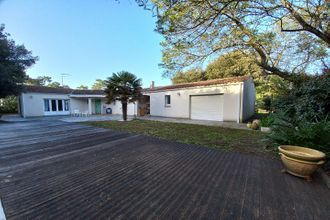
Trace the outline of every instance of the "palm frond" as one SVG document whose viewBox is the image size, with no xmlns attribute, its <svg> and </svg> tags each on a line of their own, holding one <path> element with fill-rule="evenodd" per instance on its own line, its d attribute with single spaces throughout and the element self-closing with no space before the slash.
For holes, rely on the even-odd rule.
<svg viewBox="0 0 330 220">
<path fill-rule="evenodd" d="M 142 82 L 140 78 L 138 78 L 133 74 L 129 72 L 125 71 L 122 71 L 117 73 L 113 73 L 111 77 L 109 77 L 106 81 L 106 87 L 105 92 L 107 96 L 108 102 L 110 103 L 116 100 L 132 102 L 136 101 L 141 95 L 141 86 Z"/>
</svg>

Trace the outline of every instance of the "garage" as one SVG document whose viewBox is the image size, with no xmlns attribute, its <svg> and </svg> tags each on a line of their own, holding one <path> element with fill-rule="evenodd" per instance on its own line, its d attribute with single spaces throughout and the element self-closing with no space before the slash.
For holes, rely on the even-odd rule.
<svg viewBox="0 0 330 220">
<path fill-rule="evenodd" d="M 190 109 L 190 118 L 193 119 L 202 120 L 206 120 L 223 121 L 223 94 L 214 94 L 210 95 L 196 95 L 190 96 L 190 104 L 191 102 Z"/>
</svg>

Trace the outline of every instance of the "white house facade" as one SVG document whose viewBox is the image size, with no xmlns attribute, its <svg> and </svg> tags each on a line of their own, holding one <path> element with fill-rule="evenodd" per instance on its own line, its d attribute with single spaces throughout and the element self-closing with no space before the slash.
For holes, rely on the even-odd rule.
<svg viewBox="0 0 330 220">
<path fill-rule="evenodd" d="M 155 116 L 186 118 L 201 120 L 226 121 L 233 121 L 240 122 L 244 121 L 253 115 L 255 110 L 255 89 L 252 77 L 245 76 L 243 77 L 236 77 L 198 82 L 151 88 L 144 93 L 150 96 L 150 115 Z"/>
<path fill-rule="evenodd" d="M 75 90 L 63 88 L 55 88 L 36 86 L 25 86 L 24 89 L 19 98 L 20 114 L 24 117 L 49 116 L 60 115 L 83 114 L 87 115 L 98 114 L 105 114 L 109 113 L 114 114 L 122 114 L 121 102 L 117 101 L 110 104 L 106 104 L 106 98 L 103 90 Z M 136 114 L 137 110 L 136 104 L 130 103 L 128 106 L 128 114 L 132 115 Z"/>
<path fill-rule="evenodd" d="M 128 104 L 128 115 L 135 115 L 142 116 L 146 115 L 179 118 L 185 118 L 198 120 L 229 121 L 242 122 L 249 118 L 254 114 L 255 98 L 255 89 L 253 80 L 250 76 L 245 76 L 197 82 L 158 87 L 153 87 L 143 90 L 143 95 L 137 102 Z M 103 90 L 77 90 L 62 88 L 54 88 L 35 86 L 26 86 L 20 97 L 20 112 L 23 117 L 60 115 L 67 115 L 79 113 L 86 115 L 99 114 L 122 114 L 122 107 L 119 101 L 107 104 L 105 95 Z"/>
</svg>

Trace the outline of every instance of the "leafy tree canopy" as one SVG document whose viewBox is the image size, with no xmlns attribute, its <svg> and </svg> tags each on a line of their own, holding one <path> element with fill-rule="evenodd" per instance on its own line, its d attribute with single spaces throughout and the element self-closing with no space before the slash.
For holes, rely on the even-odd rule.
<svg viewBox="0 0 330 220">
<path fill-rule="evenodd" d="M 98 79 L 97 78 L 95 82 L 92 86 L 92 89 L 98 90 L 102 90 L 105 89 L 106 85 L 106 81 L 104 80 Z"/>
<path fill-rule="evenodd" d="M 54 82 L 56 81 L 50 83 L 46 86 L 48 87 L 59 88 L 63 87 L 64 88 L 70 88 L 67 86 L 60 86 L 62 85 L 58 82 Z"/>
<path fill-rule="evenodd" d="M 243 53 L 240 51 L 234 51 L 220 56 L 215 60 L 213 62 L 209 63 L 206 69 L 206 75 L 207 79 L 213 79 L 229 77 L 240 76 L 250 75 L 254 78 L 259 78 L 262 74 L 262 70 L 257 64 L 257 62 L 254 56 L 247 53 Z"/>
<path fill-rule="evenodd" d="M 25 70 L 31 66 L 37 61 L 37 57 L 32 56 L 32 52 L 27 50 L 24 45 L 16 45 L 14 40 L 9 39 L 9 34 L 4 32 L 5 25 L 1 25 L 0 28 L 0 99 L 10 95 L 16 95 L 18 94 L 25 79 L 26 75 Z"/>
<path fill-rule="evenodd" d="M 186 83 L 193 82 L 202 81 L 207 79 L 205 75 L 205 71 L 199 68 L 195 68 L 185 71 L 180 71 L 176 73 L 172 79 L 172 83 L 175 84 Z"/>
<path fill-rule="evenodd" d="M 30 85 L 42 86 L 46 86 L 48 84 L 52 82 L 52 81 L 51 77 L 47 76 L 39 76 L 36 78 L 32 78 L 28 76 L 27 77 L 27 81 L 26 79 L 25 84 Z"/>
<path fill-rule="evenodd" d="M 164 76 L 171 76 L 175 73 L 189 66 L 199 65 L 215 54 L 223 54 L 235 50 L 249 51 L 255 58 L 265 74 L 277 75 L 290 80 L 292 75 L 308 72 L 316 72 L 329 64 L 328 54 L 330 42 L 328 6 L 326 0 L 307 0 L 303 1 L 297 0 L 254 0 L 250 1 L 238 0 L 189 0 L 185 1 L 177 0 L 136 0 L 139 5 L 152 10 L 157 16 L 157 31 L 163 35 L 165 39 L 162 43 L 163 51 L 162 66 L 166 69 Z"/>
<path fill-rule="evenodd" d="M 192 82 L 215 79 L 230 77 L 250 75 L 255 79 L 258 79 L 262 77 L 262 70 L 257 64 L 255 58 L 251 55 L 247 53 L 243 53 L 240 51 L 233 51 L 219 57 L 208 64 L 205 70 L 198 68 L 193 68 L 186 71 L 180 71 L 176 73 L 172 79 L 173 84 Z"/>
<path fill-rule="evenodd" d="M 81 85 L 77 87 L 77 89 L 82 90 L 87 90 L 88 88 L 88 86 L 82 85 Z"/>
<path fill-rule="evenodd" d="M 59 82 L 53 81 L 51 77 L 49 76 L 39 76 L 36 78 L 32 78 L 28 76 L 27 76 L 25 81 L 24 84 L 29 85 L 40 86 L 44 86 L 56 88 L 61 88 L 61 87 L 65 88 L 69 88 L 70 87 L 66 85 L 62 86 Z"/>
</svg>

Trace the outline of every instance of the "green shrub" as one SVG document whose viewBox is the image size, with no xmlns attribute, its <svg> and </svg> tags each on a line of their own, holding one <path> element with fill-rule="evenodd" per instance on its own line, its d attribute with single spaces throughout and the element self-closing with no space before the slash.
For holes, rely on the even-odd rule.
<svg viewBox="0 0 330 220">
<path fill-rule="evenodd" d="M 316 122 L 325 118 L 328 118 L 330 107 L 330 78 L 326 75 L 322 76 L 317 76 L 305 82 L 295 86 L 290 90 L 288 94 L 282 96 L 274 100 L 272 104 L 272 108 L 275 112 L 280 111 L 285 112 L 287 116 L 299 121 L 306 120 L 312 122 Z"/>
<path fill-rule="evenodd" d="M 269 117 L 262 118 L 260 123 L 261 127 L 271 127 L 274 121 L 274 118 L 271 116 L 267 116 Z"/>
<path fill-rule="evenodd" d="M 272 115 L 273 119 L 272 132 L 268 135 L 268 139 L 272 142 L 274 146 L 287 144 L 313 148 L 321 151 L 327 154 L 327 157 L 330 157 L 330 123 L 329 118 L 330 100 L 329 96 L 330 90 L 330 81 L 328 75 L 313 77 L 309 80 L 301 83 L 293 87 L 288 94 L 279 98 L 273 102 L 273 111 Z"/>
<path fill-rule="evenodd" d="M 272 142 L 275 147 L 282 145 L 295 145 L 305 147 L 309 147 L 314 149 L 319 150 L 327 154 L 327 157 L 330 157 L 330 121 L 326 118 L 316 122 L 300 121 L 296 121 L 291 118 L 287 117 L 287 115 L 282 112 L 274 115 L 274 121 L 272 127 L 272 132 L 267 136 Z"/>
<path fill-rule="evenodd" d="M 16 97 L 14 96 L 9 96 L 5 98 L 0 100 L 0 114 L 11 113 L 17 113 L 18 111 L 18 102 Z"/>
<path fill-rule="evenodd" d="M 262 99 L 261 108 L 269 112 L 271 110 L 272 102 L 272 98 L 270 96 L 266 96 Z"/>
</svg>

